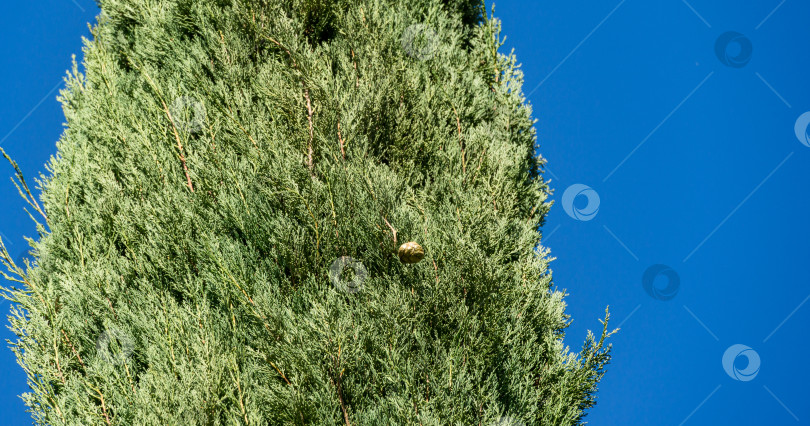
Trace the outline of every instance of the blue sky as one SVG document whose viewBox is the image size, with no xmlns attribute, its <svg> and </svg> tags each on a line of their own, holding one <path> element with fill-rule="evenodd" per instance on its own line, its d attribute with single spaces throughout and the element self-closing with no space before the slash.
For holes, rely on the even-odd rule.
<svg viewBox="0 0 810 426">
<path fill-rule="evenodd" d="M 613 326 L 622 326 L 614 339 L 614 360 L 601 386 L 598 405 L 587 416 L 592 425 L 810 425 L 810 406 L 807 401 L 810 306 L 808 201 L 810 150 L 805 121 L 798 123 L 803 142 L 796 135 L 797 119 L 810 109 L 810 80 L 807 76 L 810 4 L 797 0 L 763 0 L 740 5 L 729 0 L 569 2 L 498 1 L 495 14 L 502 19 L 507 51 L 514 48 L 525 73 L 524 91 L 533 106 L 543 156 L 549 160 L 547 175 L 552 181 L 555 203 L 544 231 L 544 244 L 552 248 L 555 285 L 568 291 L 568 312 L 575 318 L 565 341 L 577 350 L 588 329 L 596 329 L 605 305 L 610 305 Z M 62 130 L 63 114 L 54 96 L 74 52 L 80 57 L 81 39 L 98 10 L 91 0 L 53 0 L 41 2 L 17 2 L 4 6 L 0 29 L 0 143 L 31 177 L 42 171 Z M 14 188 L 6 179 L 12 170 L 0 165 L 0 231 L 15 255 L 24 252 L 23 235 L 35 235 Z M 9 350 L 1 350 L 0 411 L 6 424 L 31 424 L 17 395 L 27 390 L 24 374 Z M 10 331 L 2 329 L 0 338 L 11 339 Z"/>
</svg>

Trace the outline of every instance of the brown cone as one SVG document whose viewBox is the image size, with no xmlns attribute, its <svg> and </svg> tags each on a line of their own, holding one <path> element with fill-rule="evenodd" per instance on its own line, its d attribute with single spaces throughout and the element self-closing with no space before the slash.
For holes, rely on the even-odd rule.
<svg viewBox="0 0 810 426">
<path fill-rule="evenodd" d="M 398 250 L 398 255 L 401 262 L 408 264 L 412 264 L 417 263 L 424 258 L 424 250 L 422 246 L 415 242 L 409 242 L 400 246 Z"/>
</svg>

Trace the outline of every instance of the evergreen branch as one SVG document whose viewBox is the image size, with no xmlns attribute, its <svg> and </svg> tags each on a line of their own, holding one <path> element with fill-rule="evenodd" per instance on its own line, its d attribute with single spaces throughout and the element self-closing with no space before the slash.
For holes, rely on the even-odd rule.
<svg viewBox="0 0 810 426">
<path fill-rule="evenodd" d="M 338 140 L 339 140 L 341 154 L 344 161 L 346 158 L 345 154 L 344 145 L 345 145 L 344 140 L 341 134 L 340 122 L 338 122 L 337 125 Z"/>
<path fill-rule="evenodd" d="M 169 109 L 157 85 L 143 68 L 137 64 L 137 62 L 127 55 L 127 57 L 132 65 L 141 72 L 148 82 L 157 96 L 163 108 L 163 112 L 165 113 L 171 124 L 173 133 L 176 141 L 179 157 L 186 177 L 187 185 L 191 192 L 194 192 L 194 189 L 187 164 L 182 143 L 176 125 Z"/>
<path fill-rule="evenodd" d="M 47 397 L 47 399 L 51 402 L 53 407 L 56 411 L 59 416 L 66 425 L 65 420 L 66 422 L 64 415 L 58 405 L 56 401 L 51 393 L 46 393 Z"/>
<path fill-rule="evenodd" d="M 236 374 L 236 377 L 232 377 L 236 383 L 239 395 L 239 405 L 245 420 L 245 424 L 248 426 L 250 425 L 247 415 L 246 409 L 243 400 L 243 394 L 240 382 L 241 382 L 239 375 L 239 370 L 238 365 L 235 359 L 231 357 L 231 361 L 233 362 L 233 370 Z"/>
<path fill-rule="evenodd" d="M 86 369 L 86 367 L 80 355 L 71 341 L 64 330 L 65 329 L 61 329 L 61 331 L 68 344 L 69 344 L 73 352 L 76 356 L 80 364 Z"/>
<path fill-rule="evenodd" d="M 335 226 L 335 231 L 336 239 L 339 238 L 337 219 L 337 215 L 335 210 L 334 199 L 333 192 L 332 194 L 331 180 L 325 179 L 327 183 L 330 199 L 330 204 L 333 222 L 334 228 Z"/>
<path fill-rule="evenodd" d="M 314 138 L 313 115 L 313 111 L 309 94 L 309 90 L 302 81 L 302 86 L 304 86 L 304 95 L 306 102 L 306 106 L 308 114 L 309 133 L 308 150 L 308 157 L 307 164 L 309 168 L 311 173 L 313 173 L 314 164 L 313 163 L 313 142 Z"/>
<path fill-rule="evenodd" d="M 304 96 L 306 103 L 307 114 L 309 130 L 309 139 L 307 147 L 307 165 L 313 178 L 314 178 L 313 148 L 314 136 L 314 130 L 313 117 L 314 113 L 311 102 L 309 89 L 305 83 L 302 75 L 300 82 L 304 90 Z M 291 51 L 276 40 L 271 37 L 265 36 L 264 37 L 275 44 L 286 52 L 292 61 L 293 68 L 301 74 L 303 74 L 298 65 Z"/>
<path fill-rule="evenodd" d="M 264 37 L 275 44 L 286 52 L 292 61 L 293 63 L 294 68 L 299 71 L 298 65 L 292 53 L 284 46 L 273 38 L 265 35 L 262 36 Z"/>
<path fill-rule="evenodd" d="M 42 306 L 49 310 L 49 306 L 43 297 L 39 292 L 37 287 L 28 278 L 25 270 L 16 265 L 16 264 L 7 250 L 7 248 L 0 237 L 0 262 L 7 268 L 9 273 L 16 275 L 18 278 L 14 278 L 1 270 L 0 271 L 0 276 L 3 276 L 6 280 L 23 284 L 31 290 L 39 299 L 42 303 Z"/>
<path fill-rule="evenodd" d="M 336 384 L 334 379 L 330 376 L 330 380 L 335 387 L 337 391 L 340 405 L 344 420 L 347 426 L 351 426 L 348 415 L 344 400 L 341 384 L 339 378 L 337 384 Z"/>
<path fill-rule="evenodd" d="M 456 121 L 458 134 L 459 144 L 461 150 L 461 154 L 462 166 L 463 174 L 466 175 L 466 167 L 465 150 L 465 146 L 463 141 L 462 130 L 459 116 L 455 106 L 451 104 L 452 108 L 454 112 Z"/>
<path fill-rule="evenodd" d="M 103 394 L 102 393 L 99 389 L 93 386 L 89 383 L 85 382 L 86 386 L 91 389 L 95 391 L 97 393 L 101 403 L 101 405 L 103 412 L 104 417 L 106 421 L 107 425 L 111 426 L 111 424 L 107 411 Z"/>
<path fill-rule="evenodd" d="M 242 293 L 245 296 L 252 306 L 253 311 L 254 315 L 261 319 L 263 324 L 265 328 L 271 335 L 274 334 L 270 328 L 266 321 L 267 319 L 264 315 L 259 312 L 255 303 L 252 299 L 239 284 L 236 280 L 230 273 L 223 265 L 219 264 L 220 269 L 226 274 L 231 281 Z M 290 381 L 286 377 L 276 365 L 272 362 L 268 360 L 268 361 L 276 370 L 287 384 L 291 385 Z"/>
<path fill-rule="evenodd" d="M 62 370 L 59 359 L 59 353 L 56 336 L 52 339 L 54 353 L 55 361 L 57 368 L 58 373 L 63 385 L 66 383 L 63 371 Z"/>
<path fill-rule="evenodd" d="M 336 389 L 338 396 L 340 405 L 343 415 L 346 426 L 351 426 L 349 419 L 348 414 L 346 407 L 345 400 L 342 389 L 342 370 L 335 381 L 334 374 L 334 370 L 330 368 L 330 372 L 329 377 L 332 384 Z M 333 362 L 333 368 L 337 369 L 340 365 L 341 347 L 340 343 L 338 343 L 338 355 L 336 360 L 334 355 L 329 355 Z M 330 344 L 333 342 L 329 339 Z"/>
<path fill-rule="evenodd" d="M 12 180 L 12 181 L 25 201 L 41 215 L 44 217 L 47 223 L 48 218 L 47 216 L 37 202 L 35 197 L 32 194 L 25 180 L 23 173 L 17 163 L 0 147 L 0 152 L 12 166 L 15 171 L 15 175 L 19 182 Z"/>
<path fill-rule="evenodd" d="M 315 216 L 310 208 L 309 204 L 305 198 L 297 191 L 285 186 L 286 190 L 296 195 L 303 201 L 306 208 L 315 225 L 316 239 L 316 249 L 319 248 L 320 235 L 319 232 L 319 224 Z"/>
<path fill-rule="evenodd" d="M 483 161 L 486 156 L 487 151 L 489 147 L 485 147 L 483 151 L 479 157 L 479 161 L 474 174 L 471 180 L 470 181 L 471 184 L 474 183 L 477 177 L 482 165 Z M 464 181 L 466 184 L 466 177 L 465 175 L 465 181 Z"/>
<path fill-rule="evenodd" d="M 9 253 L 6 246 L 1 237 L 0 238 L 0 261 L 7 270 L 8 272 L 18 276 L 18 277 L 23 279 L 25 278 L 24 271 L 18 266 L 16 264 Z M 6 280 L 19 283 L 25 283 L 25 281 L 17 278 L 14 278 L 8 275 L 4 271 L 0 270 L 0 276 L 3 276 Z"/>
<path fill-rule="evenodd" d="M 360 86 L 359 79 L 359 74 L 355 57 L 354 49 L 350 49 L 351 51 L 353 66 L 355 73 L 356 84 L 356 88 L 359 89 L 359 84 Z"/>
<path fill-rule="evenodd" d="M 258 148 L 258 144 L 245 128 L 242 125 L 233 115 L 233 111 L 231 109 L 229 105 L 228 108 L 229 112 L 230 110 L 230 114 L 224 111 L 221 107 L 217 106 L 226 116 L 232 120 L 249 139 L 251 141 L 255 148 Z"/>
<path fill-rule="evenodd" d="M 385 217 L 384 215 L 383 218 L 387 226 L 391 229 L 393 235 L 393 239 L 395 246 L 397 243 L 397 230 L 389 223 Z"/>
<path fill-rule="evenodd" d="M 169 424 L 178 416 L 158 404 L 198 410 L 189 425 L 217 422 L 247 425 L 266 420 L 299 424 L 422 424 L 418 418 L 479 425 L 507 408 L 527 424 L 580 425 L 610 359 L 609 310 L 600 336 L 590 332 L 579 354 L 562 345 L 569 319 L 561 292 L 547 297 L 550 287 L 549 250 L 540 250 L 523 210 L 542 222 L 548 210 L 546 181 L 531 179 L 542 161 L 532 162 L 536 136 L 514 57 L 499 53 L 501 25 L 485 0 L 459 1 L 409 0 L 409 12 L 370 0 L 314 0 L 207 3 L 202 7 L 161 8 L 148 0 L 109 0 L 85 54 L 85 78 L 74 61 L 73 77 L 60 98 L 68 121 L 39 197 L 20 176 L 12 178 L 31 218 L 65 225 L 46 233 L 38 224 L 38 268 L 26 260 L 16 265 L 0 239 L 0 273 L 19 287 L 0 290 L 13 303 L 11 325 L 19 339 L 12 346 L 33 390 L 23 398 L 36 422 L 54 424 Z M 386 289 L 376 284 L 361 294 L 338 294 L 325 278 L 321 240 L 340 251 L 366 254 L 376 276 L 391 281 Z M 97 371 L 88 358 L 99 342 L 85 336 L 93 321 L 115 320 L 139 337 L 137 350 L 157 369 L 136 361 Z M 407 271 L 385 259 L 388 242 L 408 233 L 432 246 L 428 264 Z M 186 133 L 171 98 L 183 88 L 192 88 L 216 115 L 193 119 L 204 127 L 200 139 Z M 424 47 L 456 60 L 422 60 L 411 55 Z M 152 390 L 134 386 L 146 367 L 154 378 Z M 211 194 L 193 204 L 178 202 L 197 190 Z M 535 255 L 515 263 L 514 256 L 532 249 Z M 166 343 L 160 348 L 140 348 L 154 341 Z M 463 43 L 462 56 L 452 53 Z"/>
<path fill-rule="evenodd" d="M 274 367 L 274 368 L 279 374 L 286 383 L 287 385 L 291 385 L 291 383 L 286 377 L 280 369 L 271 361 L 267 360 L 270 365 Z"/>
<path fill-rule="evenodd" d="M 65 200 L 65 209 L 66 217 L 70 219 L 70 213 L 68 201 L 69 201 L 70 188 L 70 184 L 69 182 L 66 189 Z"/>
<path fill-rule="evenodd" d="M 192 182 L 184 153 L 184 149 L 175 124 L 168 107 L 164 100 L 161 97 L 161 101 L 164 111 L 172 125 L 172 129 L 176 140 L 179 156 L 185 175 L 187 181 L 187 185 L 192 193 L 194 189 Z"/>
</svg>

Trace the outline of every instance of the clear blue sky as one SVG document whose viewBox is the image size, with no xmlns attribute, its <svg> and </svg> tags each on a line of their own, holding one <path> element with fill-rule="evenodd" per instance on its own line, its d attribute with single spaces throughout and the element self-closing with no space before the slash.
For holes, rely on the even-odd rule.
<svg viewBox="0 0 810 426">
<path fill-rule="evenodd" d="M 810 148 L 801 143 L 795 132 L 797 119 L 810 109 L 810 56 L 808 52 L 810 4 L 799 0 L 761 0 L 742 6 L 731 0 L 610 1 L 512 1 L 497 2 L 496 13 L 503 21 L 507 49 L 514 48 L 526 74 L 524 90 L 531 102 L 556 201 L 544 232 L 544 243 L 552 249 L 555 285 L 568 290 L 568 312 L 575 318 L 566 340 L 576 350 L 588 329 L 596 329 L 605 305 L 610 305 L 613 325 L 623 330 L 614 338 L 614 360 L 602 384 L 599 401 L 587 418 L 592 425 L 810 425 L 807 360 L 810 305 L 808 199 L 810 184 Z M 52 0 L 6 4 L 0 20 L 0 145 L 15 157 L 29 177 L 41 172 L 62 130 L 63 115 L 53 90 L 61 79 L 98 9 L 91 0 Z M 0 231 L 15 254 L 24 251 L 23 235 L 35 234 L 11 183 L 9 167 L 0 165 Z M 31 424 L 18 395 L 28 388 L 10 350 L 0 350 L 0 411 L 3 424 Z M 567 210 L 562 195 L 570 186 L 570 203 Z M 0 337 L 10 340 L 13 336 L 4 328 Z M 749 366 L 760 361 L 755 377 Z M 730 347 L 729 358 L 724 369 L 723 356 Z"/>
</svg>

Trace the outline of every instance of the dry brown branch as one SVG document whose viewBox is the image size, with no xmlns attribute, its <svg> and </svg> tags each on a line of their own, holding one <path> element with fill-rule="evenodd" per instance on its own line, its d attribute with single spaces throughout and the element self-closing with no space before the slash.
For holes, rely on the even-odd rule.
<svg viewBox="0 0 810 426">
<path fill-rule="evenodd" d="M 345 153 L 344 144 L 345 146 L 344 140 L 342 136 L 340 127 L 340 123 L 338 121 L 337 128 L 338 136 L 342 157 L 345 161 Z"/>
<path fill-rule="evenodd" d="M 397 232 L 395 228 L 390 224 L 384 216 L 383 217 L 383 218 L 386 224 L 391 230 L 393 234 L 394 245 L 395 244 L 396 246 L 397 240 Z"/>
<path fill-rule="evenodd" d="M 61 330 L 61 331 L 65 338 L 67 342 L 70 346 L 73 352 L 77 357 L 78 360 L 82 366 L 86 368 L 86 367 L 80 355 L 75 348 L 75 347 L 70 340 L 64 330 Z"/>
<path fill-rule="evenodd" d="M 164 109 L 164 111 L 172 125 L 172 129 L 176 140 L 179 156 L 187 181 L 187 185 L 192 192 L 194 192 L 193 184 L 190 177 L 189 170 L 187 165 L 183 147 L 181 140 L 172 116 L 166 103 L 161 98 L 161 103 Z"/>
</svg>

